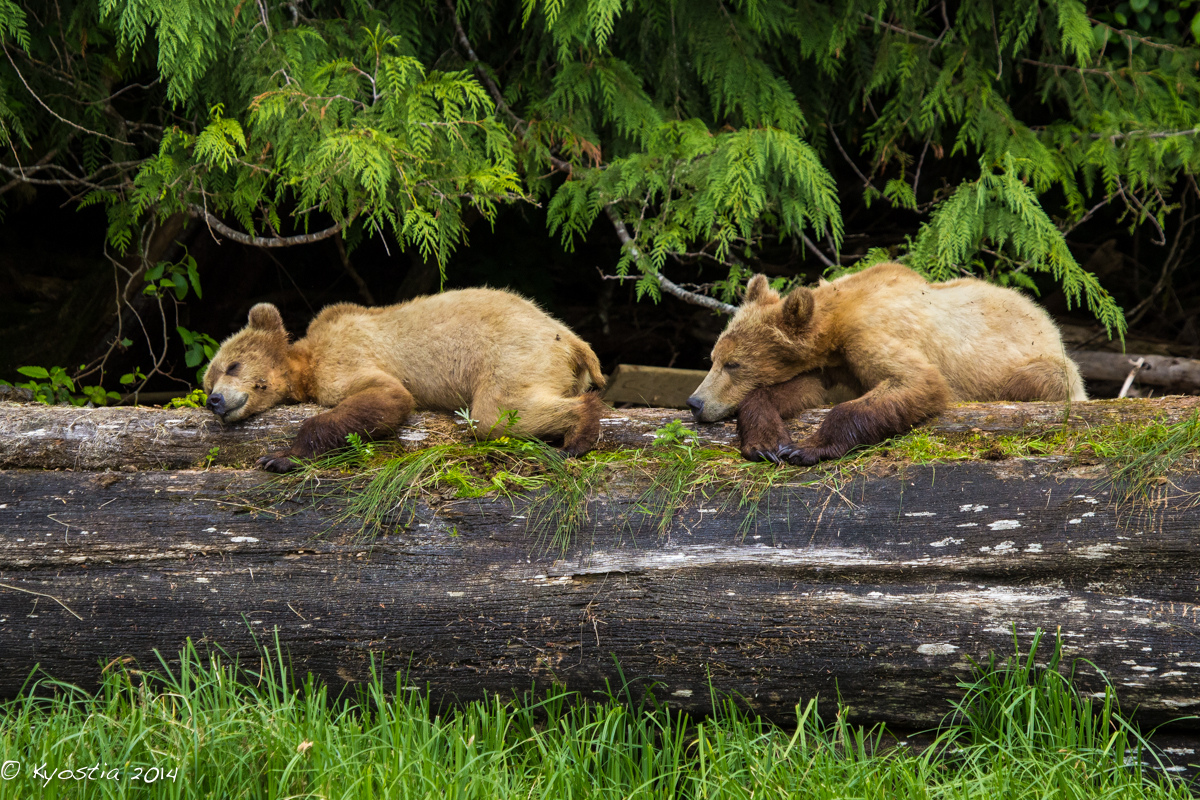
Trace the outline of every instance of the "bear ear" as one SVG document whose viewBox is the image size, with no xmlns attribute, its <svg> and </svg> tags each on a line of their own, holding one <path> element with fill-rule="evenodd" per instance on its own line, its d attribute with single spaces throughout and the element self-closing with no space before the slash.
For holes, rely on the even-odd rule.
<svg viewBox="0 0 1200 800">
<path fill-rule="evenodd" d="M 766 277 L 761 274 L 756 274 L 748 283 L 743 303 L 745 305 L 764 302 L 773 299 L 778 299 L 778 295 L 772 290 Z"/>
<path fill-rule="evenodd" d="M 252 307 L 249 313 L 249 328 L 265 331 L 283 331 L 284 327 L 280 313 L 274 305 L 269 303 L 259 303 Z"/>
<path fill-rule="evenodd" d="M 784 298 L 781 316 L 781 322 L 784 327 L 794 332 L 798 332 L 807 326 L 811 319 L 814 308 L 814 300 L 812 291 L 804 287 L 797 287 Z"/>
</svg>

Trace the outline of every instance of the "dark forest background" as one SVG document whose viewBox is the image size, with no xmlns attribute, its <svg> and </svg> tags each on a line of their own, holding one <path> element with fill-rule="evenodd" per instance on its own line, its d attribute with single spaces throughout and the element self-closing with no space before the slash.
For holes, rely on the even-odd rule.
<svg viewBox="0 0 1200 800">
<path fill-rule="evenodd" d="M 1071 345 L 1200 358 L 1200 253 L 1197 249 L 1200 7 L 1187 2 L 804 3 L 798 0 L 581 2 L 225 3 L 30 3 L 0 2 L 0 359 L 0 378 L 22 383 L 21 367 L 63 367 L 79 387 L 183 393 L 196 384 L 205 349 L 242 326 L 253 303 L 273 301 L 296 336 L 323 305 L 341 301 L 387 304 L 439 290 L 481 285 L 507 287 L 533 298 L 591 342 L 607 372 L 624 362 L 701 369 L 726 317 L 698 302 L 735 303 L 750 273 L 764 272 L 785 287 L 892 257 L 939 279 L 970 273 L 1033 293 L 1065 326 Z"/>
</svg>

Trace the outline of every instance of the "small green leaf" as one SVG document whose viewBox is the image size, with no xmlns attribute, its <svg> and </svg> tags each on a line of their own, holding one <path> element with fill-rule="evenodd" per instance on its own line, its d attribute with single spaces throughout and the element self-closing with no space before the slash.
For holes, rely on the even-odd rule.
<svg viewBox="0 0 1200 800">
<path fill-rule="evenodd" d="M 120 341 L 121 346 L 127 348 L 133 344 L 132 340 L 126 337 Z"/>
<path fill-rule="evenodd" d="M 135 376 L 131 373 L 126 374 L 121 376 L 119 380 L 121 384 L 126 385 L 132 384 L 135 380 Z"/>
<path fill-rule="evenodd" d="M 1200 44 L 1200 12 L 1198 12 L 1193 18 L 1190 27 L 1193 37 Z"/>
<path fill-rule="evenodd" d="M 1149 0 L 1130 0 L 1130 8 L 1136 13 L 1144 12 L 1149 4 Z"/>
<path fill-rule="evenodd" d="M 21 374 L 29 377 L 41 379 L 46 379 L 50 377 L 49 373 L 45 368 L 34 366 L 19 367 L 17 371 Z"/>
<path fill-rule="evenodd" d="M 202 294 L 199 276 L 195 260 L 189 255 L 186 260 L 188 277 L 192 287 L 198 299 L 202 299 Z"/>
</svg>

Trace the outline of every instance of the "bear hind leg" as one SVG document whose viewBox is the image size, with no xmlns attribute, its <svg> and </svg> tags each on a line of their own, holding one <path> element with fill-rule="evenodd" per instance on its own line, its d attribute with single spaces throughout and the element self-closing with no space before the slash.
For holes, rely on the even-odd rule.
<svg viewBox="0 0 1200 800">
<path fill-rule="evenodd" d="M 1033 359 L 1012 372 L 1000 390 L 998 399 L 1006 401 L 1061 401 L 1070 398 L 1079 400 L 1086 399 L 1081 387 L 1081 380 L 1073 364 L 1067 364 L 1060 360 L 1042 357 Z"/>
<path fill-rule="evenodd" d="M 601 417 L 606 409 L 597 391 L 591 391 L 575 397 L 568 397 L 534 390 L 517 398 L 511 402 L 518 410 L 519 414 L 516 424 L 505 431 L 497 430 L 496 436 L 510 433 L 547 439 L 563 438 L 563 453 L 573 457 L 582 455 L 594 448 L 599 437 Z"/>
</svg>

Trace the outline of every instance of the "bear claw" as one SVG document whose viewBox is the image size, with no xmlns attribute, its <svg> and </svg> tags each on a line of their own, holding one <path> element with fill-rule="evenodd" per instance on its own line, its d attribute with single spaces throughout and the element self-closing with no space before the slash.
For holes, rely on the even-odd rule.
<svg viewBox="0 0 1200 800">
<path fill-rule="evenodd" d="M 260 457 L 256 462 L 256 466 L 265 470 L 278 473 L 285 473 L 294 469 L 297 465 L 287 453 L 277 453 Z"/>
<path fill-rule="evenodd" d="M 816 450 L 809 448 L 789 446 L 780 449 L 779 455 L 790 464 L 798 466 L 814 466 L 822 459 Z"/>
</svg>

